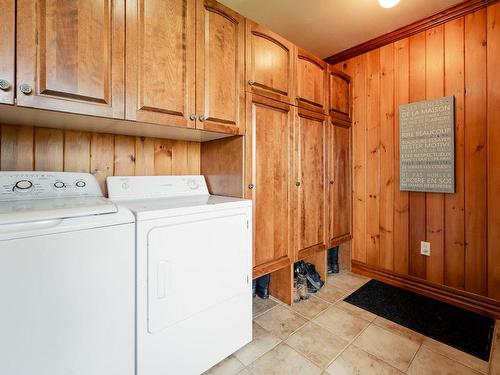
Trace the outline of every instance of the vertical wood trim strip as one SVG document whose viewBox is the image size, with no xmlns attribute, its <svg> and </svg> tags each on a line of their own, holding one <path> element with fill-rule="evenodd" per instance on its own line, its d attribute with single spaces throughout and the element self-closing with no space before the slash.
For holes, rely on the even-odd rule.
<svg viewBox="0 0 500 375">
<path fill-rule="evenodd" d="M 84 132 L 66 130 L 65 132 L 64 149 L 64 171 L 69 172 L 84 172 L 88 173 L 90 170 L 90 152 L 91 134 Z"/>
</svg>

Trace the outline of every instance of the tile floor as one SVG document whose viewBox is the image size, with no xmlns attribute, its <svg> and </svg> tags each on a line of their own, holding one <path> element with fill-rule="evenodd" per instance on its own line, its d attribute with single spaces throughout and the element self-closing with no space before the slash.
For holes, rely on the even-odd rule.
<svg viewBox="0 0 500 375">
<path fill-rule="evenodd" d="M 328 278 L 325 286 L 308 300 L 289 306 L 275 299 L 263 300 L 257 297 L 254 300 L 253 313 L 253 341 L 206 372 L 206 375 L 225 375 L 320 374 L 342 375 L 347 374 L 359 375 L 406 374 L 416 375 L 443 374 L 457 375 L 468 374 L 500 374 L 500 321 L 497 321 L 491 358 L 490 362 L 486 362 L 424 336 L 385 319 L 346 303 L 342 299 L 367 282 L 367 278 L 347 272 L 342 272 Z"/>
</svg>

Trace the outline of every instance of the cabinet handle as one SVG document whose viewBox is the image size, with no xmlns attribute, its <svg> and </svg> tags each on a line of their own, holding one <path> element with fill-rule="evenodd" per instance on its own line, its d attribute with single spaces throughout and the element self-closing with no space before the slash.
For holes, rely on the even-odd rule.
<svg viewBox="0 0 500 375">
<path fill-rule="evenodd" d="M 21 84 L 20 86 L 20 90 L 23 94 L 28 95 L 30 95 L 31 94 L 33 90 L 32 91 L 32 86 L 31 86 L 28 84 Z"/>
<path fill-rule="evenodd" d="M 249 190 L 250 189 L 254 189 L 255 185 L 251 183 L 248 185 Z"/>
<path fill-rule="evenodd" d="M 302 186 L 301 185 L 301 182 L 298 181 L 294 184 L 298 187 Z"/>
<path fill-rule="evenodd" d="M 0 89 L 4 91 L 8 90 L 11 86 L 9 82 L 7 80 L 1 79 L 0 80 Z"/>
<path fill-rule="evenodd" d="M 206 115 L 200 115 L 199 117 L 199 121 L 203 122 L 204 121 L 208 118 L 207 117 Z"/>
<path fill-rule="evenodd" d="M 255 81 L 254 80 L 250 80 L 249 79 L 248 84 L 251 86 L 255 84 Z"/>
<path fill-rule="evenodd" d="M 334 184 L 334 180 L 330 180 L 329 183 L 333 185 Z"/>
<path fill-rule="evenodd" d="M 191 114 L 189 118 L 191 121 L 195 121 L 196 119 L 196 115 L 195 114 Z"/>
</svg>

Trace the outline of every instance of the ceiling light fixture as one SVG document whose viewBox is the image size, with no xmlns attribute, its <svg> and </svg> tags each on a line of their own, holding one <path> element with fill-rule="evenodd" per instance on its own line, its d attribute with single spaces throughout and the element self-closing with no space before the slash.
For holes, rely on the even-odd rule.
<svg viewBox="0 0 500 375">
<path fill-rule="evenodd" d="M 397 5 L 400 1 L 401 0 L 378 0 L 380 6 L 384 8 L 391 8 Z"/>
</svg>

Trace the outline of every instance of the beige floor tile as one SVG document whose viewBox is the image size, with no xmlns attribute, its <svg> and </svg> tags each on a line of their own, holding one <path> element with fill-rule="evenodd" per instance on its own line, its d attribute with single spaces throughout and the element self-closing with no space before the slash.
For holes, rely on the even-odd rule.
<svg viewBox="0 0 500 375">
<path fill-rule="evenodd" d="M 403 373 L 372 355 L 352 345 L 351 345 L 328 367 L 327 372 L 333 375 L 394 375 L 403 374 Z"/>
<path fill-rule="evenodd" d="M 478 375 L 479 373 L 469 368 L 442 355 L 431 350 L 425 346 L 422 346 L 412 362 L 407 372 L 410 375 L 456 375 Z"/>
<path fill-rule="evenodd" d="M 325 284 L 321 290 L 315 294 L 315 296 L 324 300 L 331 303 L 334 303 L 341 299 L 346 293 L 345 291 L 330 285 Z"/>
<path fill-rule="evenodd" d="M 296 313 L 290 309 L 281 305 L 277 306 L 254 319 L 259 325 L 281 339 L 285 339 L 296 330 L 307 322 L 307 319 Z"/>
<path fill-rule="evenodd" d="M 254 318 L 259 315 L 260 315 L 265 312 L 274 307 L 278 304 L 277 302 L 270 298 L 268 299 L 262 299 L 258 297 L 254 297 L 256 298 L 253 298 L 253 316 Z"/>
<path fill-rule="evenodd" d="M 312 296 L 307 300 L 303 300 L 297 303 L 294 303 L 289 307 L 296 312 L 309 319 L 311 319 L 318 315 L 321 312 L 330 306 L 330 303 L 316 297 Z"/>
<path fill-rule="evenodd" d="M 492 345 L 492 349 L 490 357 L 490 373 L 493 374 L 500 374 L 500 322 L 498 319 L 496 322 L 496 327 Z"/>
<path fill-rule="evenodd" d="M 337 307 L 357 317 L 370 322 L 374 321 L 377 317 L 378 316 L 368 311 L 346 302 L 342 300 L 340 300 L 334 305 Z"/>
<path fill-rule="evenodd" d="M 320 374 L 322 370 L 286 344 L 282 343 L 258 359 L 248 367 L 255 375 L 295 375 L 315 375 Z"/>
<path fill-rule="evenodd" d="M 372 324 L 354 341 L 354 345 L 372 354 L 402 371 L 406 371 L 415 354 L 419 348 L 420 344 L 405 337 L 384 329 Z"/>
<path fill-rule="evenodd" d="M 351 291 L 360 287 L 371 279 L 366 278 L 362 276 L 356 275 L 349 272 L 341 272 L 341 273 L 329 276 L 327 279 L 327 283 L 329 286 L 333 286 L 345 291 Z"/>
<path fill-rule="evenodd" d="M 406 337 L 410 339 L 419 343 L 422 343 L 425 337 L 419 333 L 386 319 L 381 317 L 376 317 L 376 319 L 372 322 L 376 325 L 385 329 L 389 330 Z"/>
<path fill-rule="evenodd" d="M 249 370 L 246 368 L 245 368 L 236 375 L 253 375 L 253 373 Z"/>
<path fill-rule="evenodd" d="M 253 340 L 248 344 L 233 354 L 237 359 L 241 361 L 244 365 L 248 365 L 256 359 L 261 356 L 281 342 L 281 339 L 273 335 L 269 332 L 256 323 L 254 321 L 253 326 Z"/>
<path fill-rule="evenodd" d="M 312 321 L 324 327 L 341 338 L 347 341 L 352 341 L 361 331 L 367 327 L 370 323 L 334 306 L 331 306 Z"/>
<path fill-rule="evenodd" d="M 237 359 L 231 355 L 204 373 L 204 375 L 233 375 L 237 374 L 244 369 L 244 365 Z"/>
<path fill-rule="evenodd" d="M 478 358 L 454 348 L 432 339 L 425 336 L 423 343 L 423 345 L 435 352 L 443 355 L 454 361 L 458 362 L 479 372 L 485 374 L 487 374 L 489 370 L 489 363 Z"/>
<path fill-rule="evenodd" d="M 348 344 L 348 342 L 335 335 L 322 327 L 312 322 L 310 322 L 290 336 L 286 341 L 286 343 L 297 351 L 305 356 L 315 364 L 325 370 L 328 365 Z"/>
</svg>

